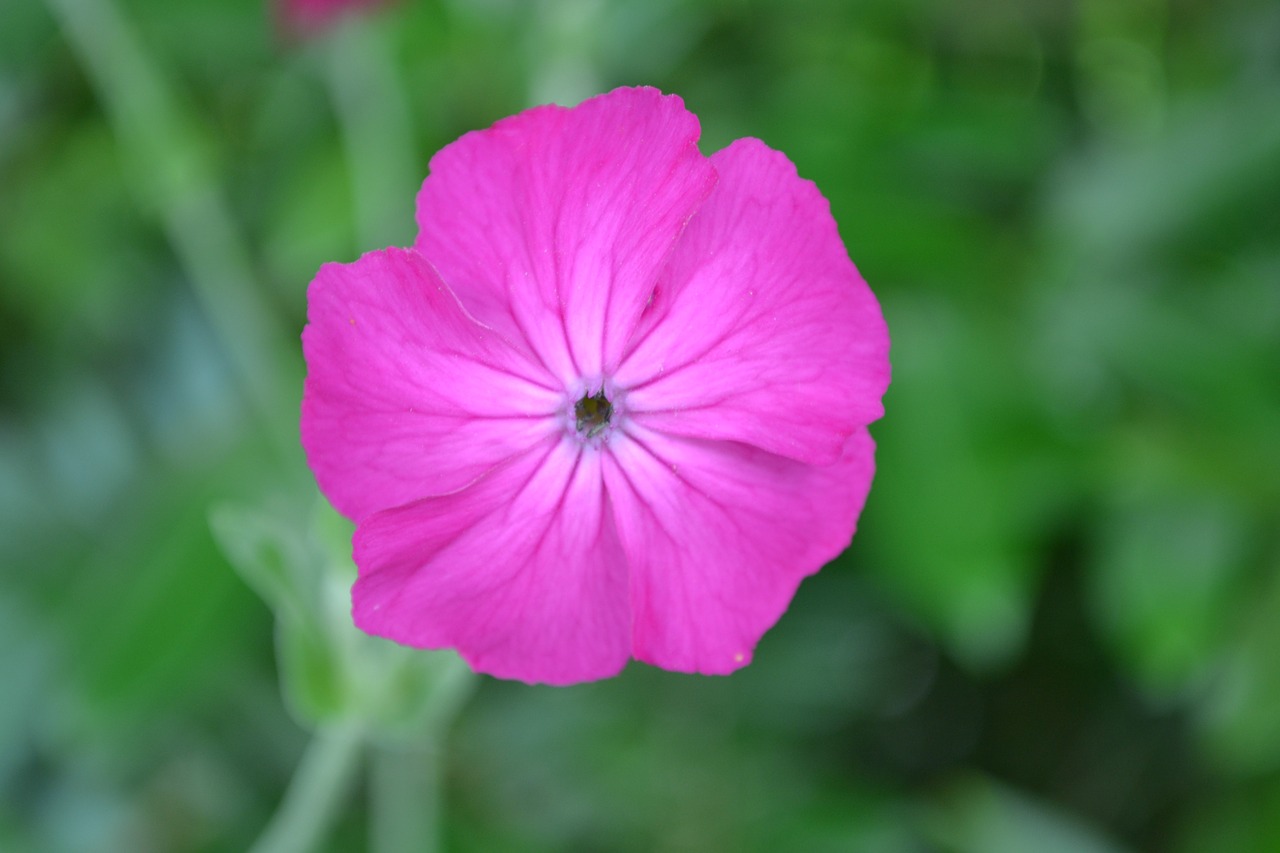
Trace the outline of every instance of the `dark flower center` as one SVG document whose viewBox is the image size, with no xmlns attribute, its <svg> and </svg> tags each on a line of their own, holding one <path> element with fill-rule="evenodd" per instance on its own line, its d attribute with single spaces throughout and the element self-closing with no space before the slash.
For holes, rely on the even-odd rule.
<svg viewBox="0 0 1280 853">
<path fill-rule="evenodd" d="M 585 396 L 575 404 L 574 410 L 577 430 L 587 437 L 594 437 L 603 432 L 610 423 L 613 407 L 602 390 L 593 396 Z"/>
</svg>

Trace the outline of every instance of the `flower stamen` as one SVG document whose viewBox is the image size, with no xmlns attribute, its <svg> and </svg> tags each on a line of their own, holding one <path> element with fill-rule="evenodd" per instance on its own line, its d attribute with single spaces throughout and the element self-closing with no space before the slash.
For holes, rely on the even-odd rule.
<svg viewBox="0 0 1280 853">
<path fill-rule="evenodd" d="M 612 404 L 602 389 L 594 395 L 585 396 L 574 405 L 575 423 L 578 432 L 587 438 L 592 438 L 604 433 L 609 426 L 613 412 Z"/>
</svg>

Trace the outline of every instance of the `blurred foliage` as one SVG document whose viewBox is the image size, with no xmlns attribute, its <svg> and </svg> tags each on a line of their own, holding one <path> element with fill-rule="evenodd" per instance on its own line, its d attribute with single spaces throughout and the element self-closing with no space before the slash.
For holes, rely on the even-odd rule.
<svg viewBox="0 0 1280 853">
<path fill-rule="evenodd" d="M 703 121 L 705 151 L 752 134 L 785 151 L 828 197 L 853 257 L 882 300 L 894 339 L 895 380 L 878 426 L 879 475 L 852 550 L 806 584 L 749 669 L 729 679 L 691 678 L 633 666 L 618 680 L 558 690 L 484 680 L 455 731 L 447 766 L 448 840 L 454 850 L 1219 851 L 1280 850 L 1280 109 L 1280 7 L 1269 0 L 1053 0 L 1013 5 L 984 0 L 403 0 L 370 22 L 372 48 L 407 106 L 415 163 L 466 131 L 545 99 L 573 100 L 620 84 L 649 83 L 680 94 Z M 0 738 L 0 850 L 242 850 L 273 811 L 307 740 L 278 697 L 272 617 L 214 546 L 211 506 L 310 508 L 315 497 L 264 435 L 233 351 L 167 229 L 163 198 L 50 12 L 39 0 L 15 0 L 0 8 Z M 332 38 L 302 45 L 283 38 L 261 0 L 198 4 L 119 0 L 178 108 L 168 193 L 195 162 L 215 180 L 244 242 L 257 296 L 291 336 L 274 344 L 295 358 L 307 282 L 320 263 L 366 251 L 332 84 Z M 223 544 L 246 572 L 260 543 L 297 555 L 267 514 L 227 509 L 259 541 Z M 357 797 L 337 826 L 332 849 L 362 849 L 365 803 Z M 410 229 L 415 185 L 383 200 Z M 303 719 L 324 716 L 324 679 L 309 679 L 310 698 Z M 285 659 L 309 646 L 282 638 Z M 292 418 L 298 395 L 278 402 Z"/>
<path fill-rule="evenodd" d="M 418 734 L 427 735 L 453 714 L 470 693 L 474 675 L 455 653 L 414 650 L 360 632 L 351 625 L 350 588 L 357 578 L 350 545 L 355 526 L 319 498 L 309 518 L 301 518 L 283 508 L 215 505 L 209 521 L 222 550 L 244 580 L 270 606 L 276 617 L 276 646 L 283 696 L 289 709 L 301 724 L 312 729 L 352 722 L 384 741 L 412 743 Z"/>
</svg>

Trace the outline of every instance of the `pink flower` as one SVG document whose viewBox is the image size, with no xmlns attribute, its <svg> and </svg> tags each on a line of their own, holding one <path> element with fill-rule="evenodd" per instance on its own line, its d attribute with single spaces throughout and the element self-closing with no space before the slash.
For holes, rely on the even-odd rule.
<svg viewBox="0 0 1280 853">
<path fill-rule="evenodd" d="M 372 252 L 351 265 L 326 264 L 311 283 L 304 348 L 309 368 L 302 410 L 302 439 L 320 487 L 338 509 L 356 521 L 353 616 L 362 630 L 419 648 L 455 647 L 475 669 L 501 677 L 564 684 L 615 675 L 631 657 L 671 670 L 725 674 L 747 664 L 761 635 L 780 618 L 800 582 L 848 546 L 874 473 L 874 446 L 865 426 L 882 415 L 881 397 L 889 381 L 888 336 L 877 302 L 847 256 L 824 198 L 781 153 L 746 138 L 707 158 L 696 149 L 700 125 L 679 98 L 640 88 L 615 90 L 571 109 L 541 106 L 462 137 L 435 155 L 417 201 L 418 239 L 412 248 Z"/>
</svg>

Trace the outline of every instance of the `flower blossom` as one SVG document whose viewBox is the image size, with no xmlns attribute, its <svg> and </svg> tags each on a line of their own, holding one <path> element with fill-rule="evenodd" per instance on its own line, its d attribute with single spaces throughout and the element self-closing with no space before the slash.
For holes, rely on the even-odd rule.
<svg viewBox="0 0 1280 853">
<path fill-rule="evenodd" d="M 462 137 L 436 154 L 417 199 L 418 238 L 412 248 L 369 252 L 353 264 L 324 264 L 310 286 L 301 436 L 319 486 L 338 510 L 355 520 L 353 618 L 365 632 L 418 648 L 455 648 L 477 671 L 531 682 L 572 683 L 616 675 L 632 657 L 671 670 L 722 675 L 747 664 L 760 637 L 781 617 L 801 581 L 848 547 L 874 473 L 874 445 L 866 426 L 880 416 L 889 374 L 887 331 L 877 302 L 846 253 L 825 199 L 783 154 L 747 137 L 706 158 L 698 151 L 699 123 L 678 97 L 627 87 L 571 107 L 539 106 Z"/>
</svg>

